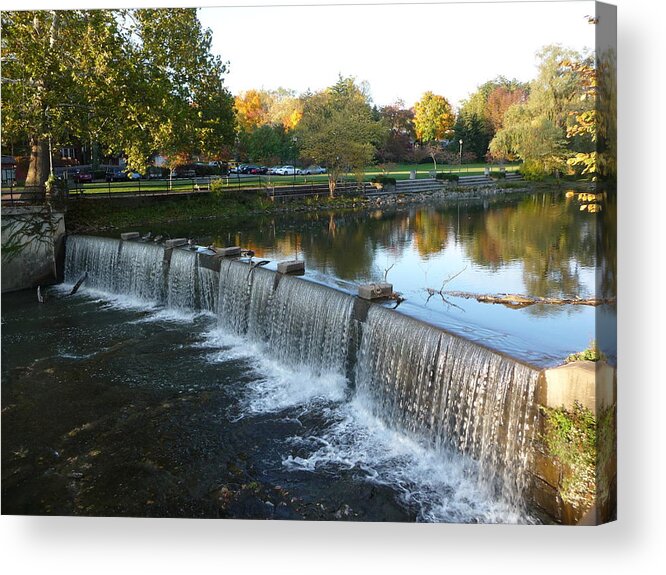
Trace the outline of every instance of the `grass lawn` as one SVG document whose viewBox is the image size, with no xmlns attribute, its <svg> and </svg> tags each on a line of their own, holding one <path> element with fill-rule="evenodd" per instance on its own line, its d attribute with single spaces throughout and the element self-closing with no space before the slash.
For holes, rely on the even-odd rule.
<svg viewBox="0 0 666 575">
<path fill-rule="evenodd" d="M 160 180 L 143 180 L 123 182 L 98 182 L 76 185 L 70 189 L 70 194 L 77 195 L 82 192 L 86 195 L 121 194 L 142 194 L 171 192 L 195 192 L 199 189 L 206 190 L 210 179 L 202 176 L 195 181 L 188 179 Z M 303 176 L 285 176 L 271 175 L 247 177 L 238 179 L 233 176 L 221 177 L 224 187 L 231 189 L 244 189 L 287 186 L 305 184 L 323 184 L 328 182 L 328 174 Z M 429 178 L 434 165 L 430 163 L 425 164 L 393 164 L 389 166 L 388 175 L 399 180 L 408 180 L 411 171 L 415 171 L 418 179 Z M 489 164 L 481 163 L 461 165 L 438 164 L 438 172 L 458 174 L 462 176 L 483 174 L 485 168 Z M 384 173 L 379 166 L 368 166 L 365 171 L 364 181 L 369 181 L 374 177 Z M 521 164 L 507 164 L 505 169 L 509 172 L 518 170 Z M 353 181 L 355 175 L 347 174 L 343 179 Z M 14 194 L 21 193 L 22 187 L 15 187 Z M 497 166 L 492 166 L 492 171 L 498 171 Z"/>
</svg>

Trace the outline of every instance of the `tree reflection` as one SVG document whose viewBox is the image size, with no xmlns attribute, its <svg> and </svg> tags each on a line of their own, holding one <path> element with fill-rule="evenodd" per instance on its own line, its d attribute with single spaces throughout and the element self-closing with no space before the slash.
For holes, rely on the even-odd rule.
<svg viewBox="0 0 666 575">
<path fill-rule="evenodd" d="M 608 243 L 606 234 L 600 234 L 601 218 L 613 218 L 611 207 L 599 213 L 581 212 L 575 198 L 565 198 L 560 194 L 540 194 L 512 201 L 462 203 L 458 206 L 421 206 L 409 209 L 379 209 L 357 212 L 327 212 L 266 216 L 235 224 L 234 229 L 220 229 L 214 239 L 224 245 L 240 245 L 251 249 L 260 257 L 269 257 L 271 252 L 282 257 L 304 256 L 310 263 L 309 267 L 348 281 L 375 281 L 387 255 L 400 265 L 424 263 L 443 254 L 446 249 L 458 245 L 469 262 L 499 275 L 506 267 L 520 265 L 524 294 L 533 296 L 566 298 L 592 296 L 590 278 L 583 273 L 584 268 L 592 273 L 597 262 L 599 242 Z M 614 270 L 602 264 L 600 270 L 604 294 L 615 290 Z M 545 314 L 555 311 L 547 306 L 531 306 L 530 313 Z M 485 284 L 474 288 L 480 292 L 494 293 L 497 287 Z"/>
</svg>

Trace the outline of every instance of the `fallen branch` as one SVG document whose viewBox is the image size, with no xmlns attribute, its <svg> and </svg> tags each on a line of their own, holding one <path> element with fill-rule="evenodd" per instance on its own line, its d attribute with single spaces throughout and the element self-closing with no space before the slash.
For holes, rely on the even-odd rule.
<svg viewBox="0 0 666 575">
<path fill-rule="evenodd" d="M 87 278 L 88 276 L 88 272 L 86 271 L 83 276 L 79 279 L 69 294 L 70 296 L 76 294 L 80 287 Z"/>
<path fill-rule="evenodd" d="M 615 303 L 615 298 L 561 298 L 530 296 L 515 294 L 479 294 L 457 291 L 445 291 L 446 294 L 453 297 L 460 297 L 466 299 L 475 299 L 482 303 L 501 304 L 513 308 L 521 308 L 537 304 L 554 305 L 584 305 L 595 306 Z"/>
</svg>

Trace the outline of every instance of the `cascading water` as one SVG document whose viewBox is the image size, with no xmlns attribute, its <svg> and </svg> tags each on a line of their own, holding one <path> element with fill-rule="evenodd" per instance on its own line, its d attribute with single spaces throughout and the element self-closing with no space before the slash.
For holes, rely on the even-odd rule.
<svg viewBox="0 0 666 575">
<path fill-rule="evenodd" d="M 197 275 L 197 263 L 196 254 L 191 251 L 181 250 L 173 250 L 171 257 L 168 274 L 167 289 L 167 307 L 182 310 L 193 310 L 197 308 L 196 295 Z"/>
<path fill-rule="evenodd" d="M 315 374 L 330 370 L 344 375 L 348 349 L 352 315 L 354 301 L 353 297 L 322 286 L 292 277 L 284 277 L 279 283 L 274 299 L 271 318 L 270 345 L 279 360 L 296 365 L 307 365 Z"/>
<path fill-rule="evenodd" d="M 520 506 L 526 479 L 527 452 L 534 430 L 535 416 L 534 397 L 538 372 L 490 350 L 377 306 L 372 306 L 364 326 L 356 372 L 356 383 L 359 396 L 366 399 L 373 412 L 391 425 L 427 439 L 437 448 L 451 449 L 469 454 L 480 463 L 482 480 L 492 486 L 505 500 Z"/>
<path fill-rule="evenodd" d="M 206 268 L 202 266 L 197 266 L 197 277 L 199 289 L 199 306 L 202 310 L 217 314 L 218 299 L 219 293 L 219 273 L 211 269 Z"/>
<path fill-rule="evenodd" d="M 117 240 L 102 238 L 91 238 L 79 236 L 72 236 L 67 239 L 64 280 L 68 283 L 74 284 L 84 272 L 87 272 L 86 286 L 113 292 L 116 271 L 118 266 L 118 257 L 120 245 Z"/>
<path fill-rule="evenodd" d="M 86 286 L 113 293 L 128 295 L 141 300 L 161 303 L 164 299 L 163 263 L 164 251 L 160 246 L 135 242 L 125 242 L 104 238 L 94 238 L 79 236 L 70 236 L 67 241 L 65 273 L 65 281 L 73 283 L 77 281 L 81 274 L 87 272 Z"/>
<path fill-rule="evenodd" d="M 238 261 L 220 260 L 218 273 L 212 263 L 203 265 L 200 254 L 176 247 L 166 259 L 164 247 L 152 244 L 73 236 L 67 242 L 65 281 L 73 284 L 84 272 L 88 272 L 86 287 L 128 295 L 174 308 L 214 312 L 222 329 L 258 343 L 257 352 L 270 357 L 273 364 L 272 388 L 262 398 L 262 410 L 272 404 L 276 409 L 315 397 L 319 389 L 300 390 L 301 386 L 330 387 L 323 395 L 329 401 L 342 402 L 347 378 L 355 381 L 356 391 L 352 404 L 378 418 L 391 428 L 431 445 L 431 453 L 442 453 L 445 459 L 456 453 L 466 453 L 478 462 L 480 482 L 515 509 L 521 509 L 529 447 L 534 431 L 535 408 L 533 402 L 538 371 L 498 353 L 378 305 L 371 305 L 366 319 L 356 319 L 354 305 L 357 298 L 334 289 L 295 277 L 285 276 Z M 342 436 L 349 436 L 349 418 L 344 416 Z M 274 365 L 283 366 L 277 376 Z"/>
</svg>

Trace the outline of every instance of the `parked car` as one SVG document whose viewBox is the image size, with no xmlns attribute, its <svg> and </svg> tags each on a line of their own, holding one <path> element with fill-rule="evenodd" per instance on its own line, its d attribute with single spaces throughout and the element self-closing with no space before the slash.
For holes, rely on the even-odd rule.
<svg viewBox="0 0 666 575">
<path fill-rule="evenodd" d="M 301 170 L 290 165 L 286 165 L 275 169 L 274 173 L 278 175 L 297 175 L 301 174 Z"/>
<path fill-rule="evenodd" d="M 126 172 L 125 172 L 127 181 L 128 180 L 137 180 L 142 178 L 141 174 L 139 172 L 133 171 L 128 171 Z"/>
<path fill-rule="evenodd" d="M 75 182 L 80 184 L 87 183 L 91 183 L 93 180 L 93 175 L 91 172 L 76 170 L 73 176 Z"/>
<path fill-rule="evenodd" d="M 316 165 L 312 165 L 302 170 L 302 174 L 307 175 L 325 174 L 327 172 L 326 168 Z"/>
<path fill-rule="evenodd" d="M 189 168 L 177 168 L 171 171 L 170 176 L 173 178 L 196 178 L 196 170 Z"/>
<path fill-rule="evenodd" d="M 105 176 L 105 180 L 108 182 L 127 181 L 128 177 L 126 172 L 125 172 L 119 168 L 107 168 Z"/>
</svg>

